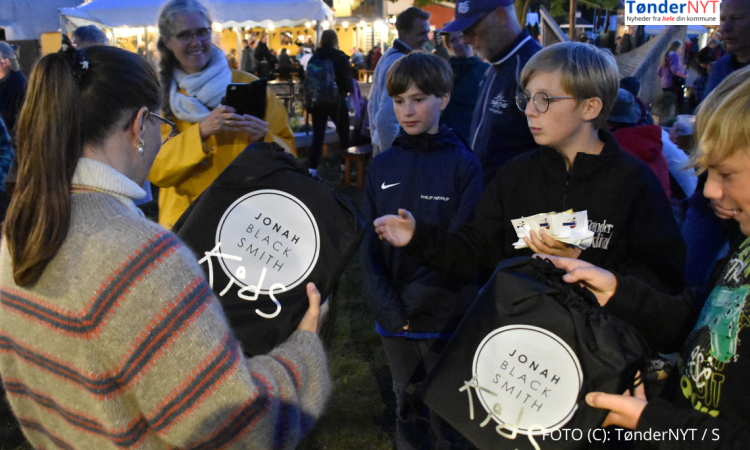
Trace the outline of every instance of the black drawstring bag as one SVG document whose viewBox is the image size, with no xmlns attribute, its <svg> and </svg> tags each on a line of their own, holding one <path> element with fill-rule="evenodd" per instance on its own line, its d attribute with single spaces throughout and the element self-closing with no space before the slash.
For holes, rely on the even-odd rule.
<svg viewBox="0 0 750 450">
<path fill-rule="evenodd" d="M 566 272 L 556 268 L 548 261 L 524 257 L 508 260 L 501 264 L 474 302 L 448 344 L 438 363 L 421 387 L 426 404 L 480 449 L 533 449 L 532 438 L 540 449 L 564 449 L 585 448 L 604 436 L 600 426 L 609 412 L 587 406 L 584 395 L 593 391 L 621 394 L 632 386 L 648 352 L 645 342 L 634 329 L 601 308 L 592 293 L 576 284 L 567 284 L 560 279 Z"/>
<path fill-rule="evenodd" d="M 245 353 L 250 356 L 265 354 L 284 341 L 294 332 L 309 306 L 306 288 L 307 282 L 314 282 L 324 299 L 329 296 L 348 262 L 359 246 L 364 234 L 364 219 L 357 207 L 346 197 L 336 193 L 321 180 L 310 176 L 294 157 L 283 152 L 277 144 L 257 143 L 246 148 L 189 207 L 172 229 L 195 253 Z"/>
</svg>

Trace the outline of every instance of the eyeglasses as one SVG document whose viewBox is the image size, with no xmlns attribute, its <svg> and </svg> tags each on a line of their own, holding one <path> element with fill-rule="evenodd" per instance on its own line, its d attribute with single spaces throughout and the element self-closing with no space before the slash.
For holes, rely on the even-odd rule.
<svg viewBox="0 0 750 450">
<path fill-rule="evenodd" d="M 541 92 L 537 92 L 533 97 L 523 92 L 518 92 L 515 97 L 515 101 L 518 108 L 522 111 L 526 110 L 529 100 L 533 99 L 534 106 L 539 113 L 544 113 L 548 111 L 551 100 L 566 99 L 576 99 L 576 97 L 550 97 L 545 93 Z"/>
<path fill-rule="evenodd" d="M 163 145 L 172 137 L 178 134 L 177 132 L 175 123 L 165 118 L 164 118 L 157 114 L 149 112 L 149 116 L 154 118 L 158 120 L 158 121 L 171 127 L 171 130 L 167 137 L 163 139 L 162 144 Z"/>
<path fill-rule="evenodd" d="M 186 30 L 179 33 L 173 36 L 183 45 L 187 45 L 191 43 L 194 37 L 197 37 L 198 41 L 204 42 L 210 39 L 211 33 L 211 28 L 206 27 L 204 28 L 200 28 L 194 31 Z"/>
<path fill-rule="evenodd" d="M 481 22 L 491 13 L 487 12 L 480 15 L 478 19 L 470 26 L 461 31 L 460 34 L 463 37 L 470 37 L 468 38 L 474 37 L 475 33 L 476 33 L 476 29 Z"/>
</svg>

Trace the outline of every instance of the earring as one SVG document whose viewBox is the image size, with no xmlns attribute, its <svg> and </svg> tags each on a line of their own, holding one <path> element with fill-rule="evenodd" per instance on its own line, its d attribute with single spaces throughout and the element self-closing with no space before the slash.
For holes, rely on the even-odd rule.
<svg viewBox="0 0 750 450">
<path fill-rule="evenodd" d="M 144 158 L 144 141 L 141 139 L 139 139 L 138 144 L 137 142 L 136 147 L 138 151 L 141 158 Z"/>
</svg>

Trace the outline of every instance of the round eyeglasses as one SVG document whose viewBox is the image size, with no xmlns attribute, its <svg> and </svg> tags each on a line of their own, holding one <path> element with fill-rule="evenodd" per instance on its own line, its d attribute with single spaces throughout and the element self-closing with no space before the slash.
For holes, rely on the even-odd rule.
<svg viewBox="0 0 750 450">
<path fill-rule="evenodd" d="M 548 111 L 551 100 L 568 99 L 576 99 L 576 97 L 549 97 L 546 93 L 538 92 L 532 96 L 530 96 L 523 92 L 518 92 L 515 97 L 515 101 L 517 106 L 520 110 L 525 112 L 530 99 L 533 99 L 534 106 L 539 113 L 544 113 Z"/>
<path fill-rule="evenodd" d="M 210 39 L 211 33 L 211 28 L 205 27 L 203 28 L 199 28 L 193 31 L 189 30 L 186 30 L 176 34 L 175 37 L 182 45 L 187 45 L 193 41 L 193 37 L 197 37 L 198 41 L 204 42 Z"/>
</svg>

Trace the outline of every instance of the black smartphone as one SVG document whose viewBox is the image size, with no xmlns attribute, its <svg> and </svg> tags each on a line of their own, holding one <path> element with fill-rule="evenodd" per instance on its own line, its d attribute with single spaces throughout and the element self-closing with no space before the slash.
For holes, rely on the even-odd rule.
<svg viewBox="0 0 750 450">
<path fill-rule="evenodd" d="M 246 83 L 230 84 L 227 86 L 226 93 L 223 103 L 235 109 L 237 114 L 242 115 L 247 114 L 264 120 L 266 105 L 267 79 L 260 79 L 248 84 Z"/>
</svg>

